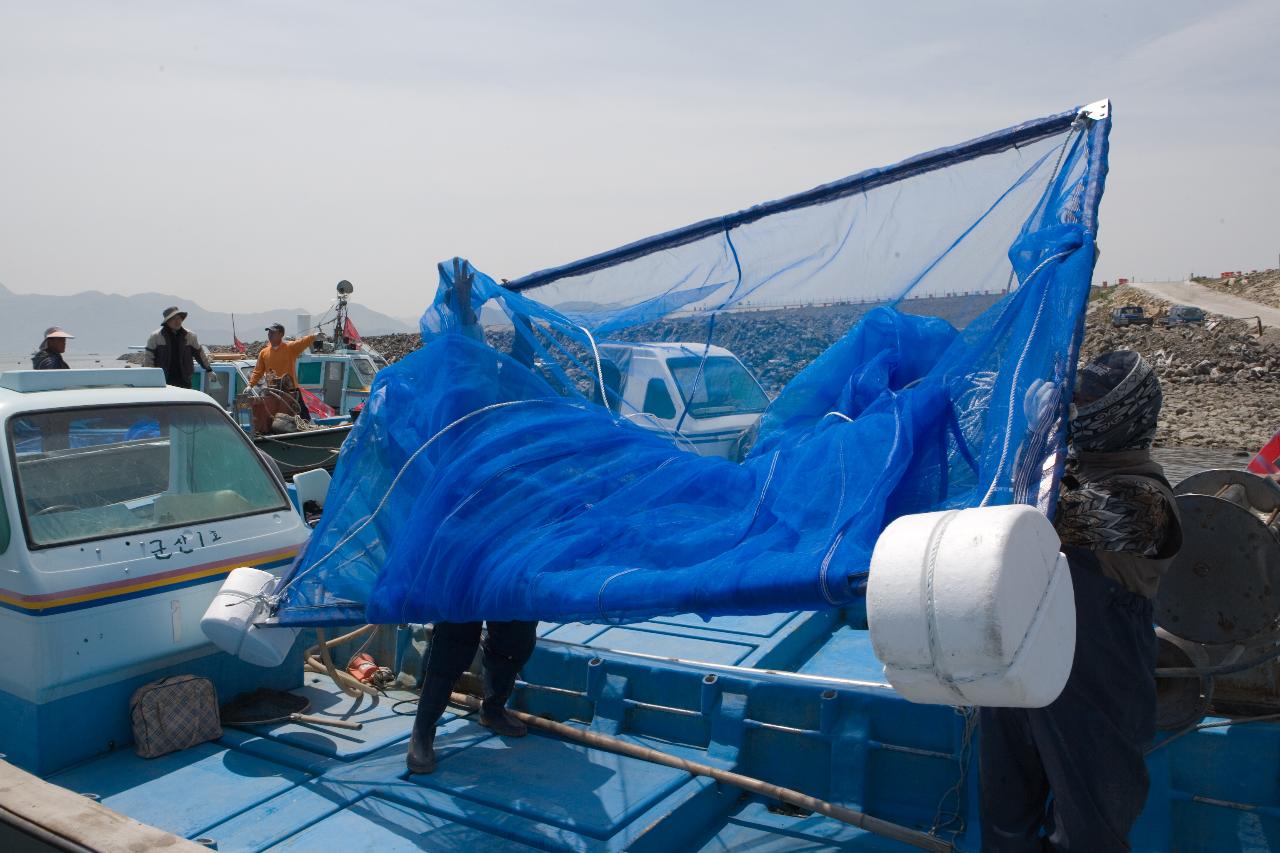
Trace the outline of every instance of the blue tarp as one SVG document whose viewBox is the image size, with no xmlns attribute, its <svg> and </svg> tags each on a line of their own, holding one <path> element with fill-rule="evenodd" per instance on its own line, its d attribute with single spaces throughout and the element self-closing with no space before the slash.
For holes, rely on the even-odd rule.
<svg viewBox="0 0 1280 853">
<path fill-rule="evenodd" d="M 379 373 L 367 405 L 343 450 L 323 518 L 288 579 L 277 616 L 286 624 L 384 623 L 522 619 L 622 622 L 675 612 L 711 616 L 843 606 L 863 594 L 871 551 L 882 527 L 902 513 L 1023 501 L 1051 513 L 1064 447 L 1066 409 L 1096 252 L 1097 211 L 1106 171 L 1108 118 L 1084 119 L 1074 109 L 718 219 L 709 220 L 502 285 L 459 258 L 442 264 L 436 297 L 421 319 L 423 348 Z M 742 460 L 698 456 L 683 438 L 710 424 L 691 414 L 672 418 L 623 389 L 638 364 L 609 355 L 626 348 L 609 340 L 652 341 L 661 336 L 706 362 L 729 337 L 751 370 L 795 373 L 741 442 Z M 816 328 L 833 329 L 831 346 L 796 373 L 790 361 Z M 698 370 L 674 392 L 690 412 L 705 370 Z"/>
</svg>

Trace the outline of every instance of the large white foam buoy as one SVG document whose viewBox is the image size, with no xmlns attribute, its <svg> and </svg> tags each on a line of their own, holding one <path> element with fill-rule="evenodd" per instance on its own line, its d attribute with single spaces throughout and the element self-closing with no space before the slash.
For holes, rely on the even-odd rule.
<svg viewBox="0 0 1280 853">
<path fill-rule="evenodd" d="M 877 540 L 870 567 L 867 595 L 867 614 L 873 648 L 893 689 L 909 700 L 918 703 L 1002 707 L 1043 707 L 1055 700 L 1065 685 L 1074 657 L 1076 630 L 1073 587 L 1066 559 L 1060 552 L 1060 540 L 1047 518 L 1031 506 L 1016 505 L 978 508 L 905 516 L 893 521 Z"/>
<path fill-rule="evenodd" d="M 278 580 L 270 572 L 248 567 L 240 567 L 231 571 L 201 620 L 201 630 L 218 648 L 251 664 L 266 667 L 274 667 L 284 662 L 298 634 L 298 629 L 278 626 L 260 626 L 254 621 L 266 615 L 268 605 L 266 599 L 274 590 Z"/>
</svg>

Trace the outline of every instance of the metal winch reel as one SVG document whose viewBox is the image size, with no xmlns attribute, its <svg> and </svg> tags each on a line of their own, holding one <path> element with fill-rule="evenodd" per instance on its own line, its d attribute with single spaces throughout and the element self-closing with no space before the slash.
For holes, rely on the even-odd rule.
<svg viewBox="0 0 1280 853">
<path fill-rule="evenodd" d="M 1188 477 L 1174 489 L 1183 529 L 1184 544 L 1162 581 L 1154 607 L 1160 647 L 1157 661 L 1158 725 L 1165 730 L 1195 725 L 1212 708 L 1221 713 L 1256 713 L 1259 709 L 1280 710 L 1280 671 L 1272 663 L 1280 653 L 1280 488 L 1274 480 L 1241 470 L 1209 470 Z"/>
</svg>

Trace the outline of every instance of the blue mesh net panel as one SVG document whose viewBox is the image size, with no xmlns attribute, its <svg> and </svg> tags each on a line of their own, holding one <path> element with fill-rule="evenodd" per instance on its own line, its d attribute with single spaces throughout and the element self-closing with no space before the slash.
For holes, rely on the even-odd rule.
<svg viewBox="0 0 1280 853">
<path fill-rule="evenodd" d="M 841 606 L 863 595 L 870 555 L 879 531 L 899 514 L 1022 501 L 1052 513 L 1064 442 L 1067 405 L 1095 257 L 1096 215 L 1105 176 L 1110 118 L 1071 110 L 500 285 L 461 258 L 442 263 L 436 297 L 421 319 L 422 349 L 379 373 L 367 406 L 343 449 L 324 515 L 288 580 L 277 616 L 290 624 L 497 619 L 617 622 L 675 613 L 746 614 Z"/>
</svg>

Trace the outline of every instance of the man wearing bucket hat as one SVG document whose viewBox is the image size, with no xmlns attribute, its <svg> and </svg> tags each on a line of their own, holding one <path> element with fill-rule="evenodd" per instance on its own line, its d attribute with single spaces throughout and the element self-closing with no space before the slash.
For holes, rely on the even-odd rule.
<svg viewBox="0 0 1280 853">
<path fill-rule="evenodd" d="M 190 388 L 196 360 L 207 372 L 213 369 L 207 354 L 199 343 L 195 334 L 182 326 L 188 313 L 175 306 L 164 309 L 162 326 L 149 337 L 143 357 L 143 367 L 158 367 L 164 370 L 167 384 L 184 388 Z"/>
<path fill-rule="evenodd" d="M 1054 523 L 1071 571 L 1077 622 L 1075 658 L 1067 683 L 1059 697 L 1045 708 L 980 708 L 980 799 L 983 851 L 1128 851 L 1128 836 L 1145 803 L 1149 782 L 1144 753 L 1156 733 L 1156 648 L 1152 602 L 1164 573 L 1182 544 L 1181 526 L 1172 490 L 1150 453 L 1162 401 L 1158 377 L 1137 352 L 1121 350 L 1103 354 L 1079 369 L 1069 428 L 1069 452 Z"/>
<path fill-rule="evenodd" d="M 69 366 L 62 357 L 66 347 L 66 341 L 75 337 L 59 327 L 53 326 L 45 330 L 44 338 L 40 347 L 32 356 L 33 368 L 37 370 L 52 369 L 68 369 Z"/>
</svg>

